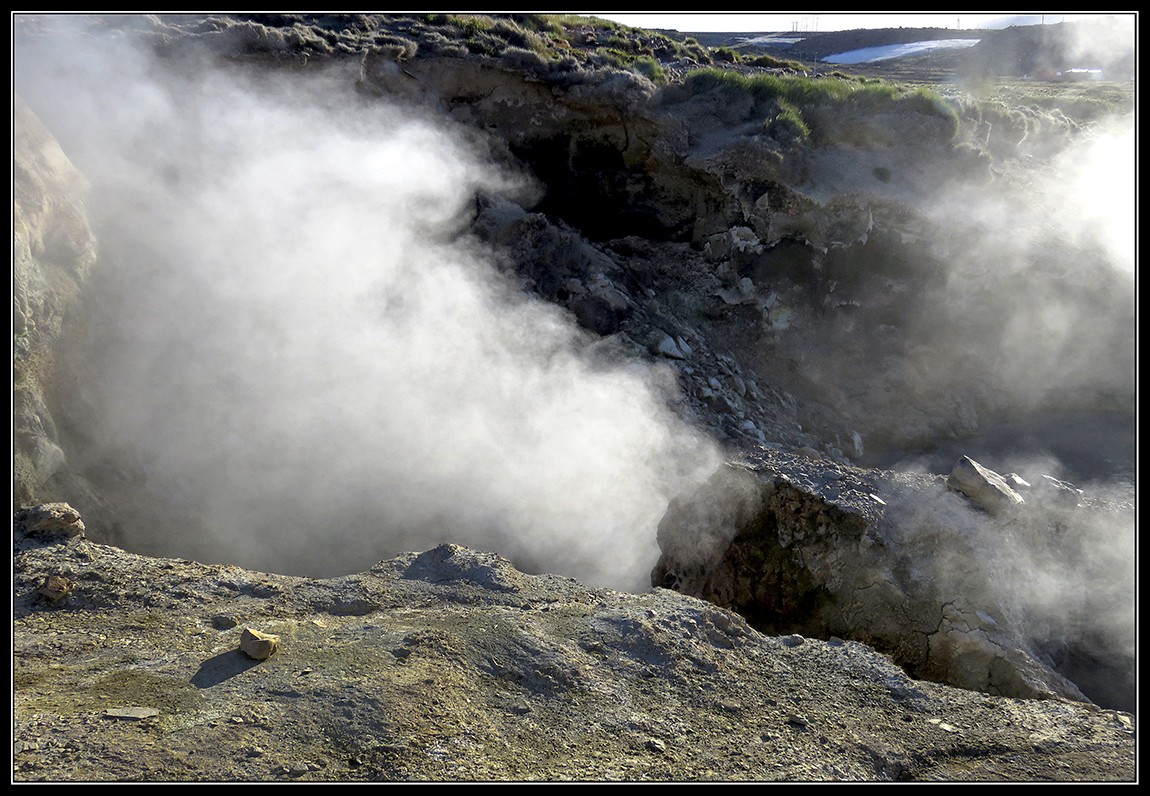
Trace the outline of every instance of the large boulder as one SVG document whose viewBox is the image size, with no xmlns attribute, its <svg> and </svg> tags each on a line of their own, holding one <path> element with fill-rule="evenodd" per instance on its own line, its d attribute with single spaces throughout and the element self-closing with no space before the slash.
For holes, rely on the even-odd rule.
<svg viewBox="0 0 1150 796">
<path fill-rule="evenodd" d="M 947 486 L 954 491 L 964 494 L 982 508 L 992 513 L 1000 513 L 1021 505 L 1025 502 L 1023 497 L 1011 487 L 1006 478 L 966 456 L 962 456 L 956 463 L 947 479 Z"/>
<path fill-rule="evenodd" d="M 1097 551 L 1082 553 L 1082 544 L 1106 546 L 1091 523 L 1106 509 L 1070 515 L 1054 506 L 1036 507 L 1026 514 L 997 518 L 971 505 L 936 476 L 862 469 L 766 449 L 726 464 L 702 489 L 673 503 L 659 527 L 660 559 L 652 574 L 652 584 L 672 588 L 737 611 L 763 631 L 855 639 L 884 650 L 916 676 L 1009 697 L 1087 699 L 1078 685 L 1058 670 L 1053 649 L 1109 649 L 1106 666 L 1116 681 L 1132 682 L 1132 655 L 1121 631 L 1102 643 L 1098 638 L 1103 604 L 1094 604 L 1081 587 L 1083 580 L 1110 578 Z M 1130 699 L 1133 689 L 1103 689 L 1100 700 Z M 1121 511 L 1111 515 L 1120 528 L 1126 517 Z M 1062 566 L 1067 559 L 1082 561 L 1080 568 Z"/>
</svg>

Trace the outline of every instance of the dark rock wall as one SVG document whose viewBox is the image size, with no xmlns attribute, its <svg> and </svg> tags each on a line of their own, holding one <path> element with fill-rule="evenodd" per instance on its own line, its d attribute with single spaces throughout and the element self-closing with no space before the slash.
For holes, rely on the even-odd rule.
<svg viewBox="0 0 1150 796">
<path fill-rule="evenodd" d="M 1119 287 L 1105 285 L 1076 249 L 1033 251 L 1025 267 L 997 266 L 991 258 L 1018 260 L 1018 254 L 979 239 L 979 228 L 961 229 L 967 218 L 933 211 L 932 201 L 946 207 L 953 188 L 989 191 L 990 157 L 971 146 L 979 119 L 965 119 L 956 138 L 946 117 L 928 104 L 902 103 L 900 113 L 867 113 L 862 106 L 819 104 L 810 117 L 814 138 L 797 139 L 762 125 L 779 108 L 755 95 L 704 81 L 658 87 L 634 72 L 512 57 L 513 50 L 487 55 L 461 50 L 420 17 L 153 18 L 124 28 L 154 46 L 175 69 L 190 67 L 193 52 L 213 54 L 240 69 L 332 69 L 365 97 L 388 97 L 448 116 L 484 140 L 492 156 L 531 174 L 539 190 L 523 207 L 557 222 L 616 262 L 609 289 L 579 293 L 562 267 L 546 272 L 541 252 L 509 254 L 542 296 L 565 303 L 585 328 L 657 351 L 659 334 L 682 339 L 696 358 L 673 359 L 687 387 L 687 404 L 713 428 L 739 429 L 747 421 L 763 435 L 734 433 L 735 439 L 805 443 L 833 457 L 928 451 L 935 439 L 974 435 L 985 417 L 1006 414 L 1012 408 L 1080 409 L 1108 400 L 1111 411 L 1132 399 L 1132 303 Z M 1096 314 L 1129 313 L 1130 324 L 1114 323 L 1110 336 L 1079 335 L 1072 346 L 1024 343 L 1030 318 L 1041 321 L 1050 304 L 1079 326 Z M 93 257 L 74 229 L 35 239 L 49 258 Z M 754 382 L 760 397 L 713 387 L 707 354 L 730 358 L 740 383 Z M 42 444 L 21 471 L 45 474 L 58 456 Z M 1029 145 L 1043 137 L 1038 120 L 1029 118 L 1020 137 Z M 37 415 L 35 391 L 19 395 L 26 417 Z M 995 135 L 1012 128 L 1005 117 L 983 121 Z M 27 288 L 19 287 L 17 324 L 29 309 Z M 1007 170 L 1017 150 L 1005 148 L 995 169 Z M 54 216 L 40 214 L 34 224 L 54 225 Z M 780 400 L 762 400 L 769 386 Z"/>
</svg>

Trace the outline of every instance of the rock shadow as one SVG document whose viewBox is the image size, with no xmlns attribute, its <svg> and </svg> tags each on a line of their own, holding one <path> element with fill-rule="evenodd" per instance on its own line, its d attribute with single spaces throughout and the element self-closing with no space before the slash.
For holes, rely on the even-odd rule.
<svg viewBox="0 0 1150 796">
<path fill-rule="evenodd" d="M 191 679 L 191 683 L 196 687 L 202 689 L 215 686 L 259 664 L 260 661 L 253 659 L 238 651 L 233 650 L 219 654 L 202 662 L 199 669 Z"/>
</svg>

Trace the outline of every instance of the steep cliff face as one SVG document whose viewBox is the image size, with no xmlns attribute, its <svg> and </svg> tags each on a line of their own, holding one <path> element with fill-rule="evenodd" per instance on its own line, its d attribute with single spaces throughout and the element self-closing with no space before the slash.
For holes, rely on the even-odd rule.
<svg viewBox="0 0 1150 796">
<path fill-rule="evenodd" d="M 664 58 L 667 73 L 607 59 L 599 30 L 553 40 L 510 19 L 483 22 L 407 17 L 121 17 L 79 30 L 52 18 L 31 18 L 18 32 L 14 127 L 14 507 L 67 500 L 81 510 L 92 538 L 138 551 L 317 577 L 361 571 L 374 560 L 448 541 L 499 550 L 521 567 L 642 591 L 655 559 L 654 582 L 738 611 L 761 631 L 856 639 L 881 649 L 912 674 L 1001 696 L 1082 699 L 1089 668 L 1116 672 L 1119 707 L 1126 707 L 1130 664 L 1122 632 L 1092 634 L 1089 617 L 1126 592 L 1068 598 L 1071 626 L 1051 622 L 1051 605 L 995 592 L 993 580 L 1022 572 L 947 563 L 996 561 L 992 537 L 1029 551 L 1060 575 L 1059 555 L 1089 557 L 1088 574 L 1125 590 L 1129 579 L 1107 577 L 1132 523 L 1118 510 L 1116 546 L 1075 513 L 1020 527 L 975 514 L 942 518 L 958 499 L 932 478 L 859 468 L 931 455 L 930 469 L 968 441 L 1000 456 L 994 467 L 1086 480 L 1133 479 L 1134 309 L 1129 240 L 1112 247 L 1107 216 L 1084 204 L 1083 170 L 1104 173 L 1098 151 L 1134 140 L 1030 107 L 1011 110 L 830 75 L 798 77 L 790 66 L 696 70 Z M 884 757 L 861 778 L 913 770 Z M 717 469 L 733 482 L 707 499 L 707 478 Z"/>
<path fill-rule="evenodd" d="M 86 202 L 88 185 L 53 137 L 19 96 L 14 98 L 13 117 L 13 474 L 14 501 L 17 506 L 36 502 L 52 490 L 48 485 L 65 464 L 66 455 L 60 443 L 50 395 L 58 371 L 58 346 L 63 322 L 82 290 L 96 258 L 96 239 L 89 224 Z"/>
</svg>

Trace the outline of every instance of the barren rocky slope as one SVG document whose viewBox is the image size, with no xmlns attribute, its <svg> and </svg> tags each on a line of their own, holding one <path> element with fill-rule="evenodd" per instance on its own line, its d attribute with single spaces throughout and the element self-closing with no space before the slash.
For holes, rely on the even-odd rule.
<svg viewBox="0 0 1150 796">
<path fill-rule="evenodd" d="M 1071 201 L 1075 158 L 1095 164 L 1094 140 L 1122 148 L 1131 87 L 1119 83 L 1016 104 L 893 86 L 840 73 L 805 77 L 803 64 L 707 49 L 695 41 L 564 18 L 426 15 L 208 16 L 17 17 L 14 63 L 14 423 L 16 780 L 702 780 L 1133 780 L 1134 297 L 1106 219 Z M 244 628 L 279 635 L 278 651 L 259 662 L 237 651 Z"/>
<path fill-rule="evenodd" d="M 14 780 L 315 781 L 429 780 L 672 781 L 1017 780 L 1128 781 L 1134 778 L 1132 716 L 1062 699 L 1016 700 L 912 680 L 886 657 L 857 642 L 759 634 L 736 614 L 665 589 L 641 595 L 585 588 L 572 579 L 521 573 L 500 557 L 451 545 L 396 557 L 357 575 L 319 581 L 178 560 L 143 557 L 67 535 L 66 511 L 55 520 L 22 518 L 16 538 Z M 247 628 L 278 637 L 278 651 L 260 661 L 240 651 L 240 636 Z M 67 578 L 66 596 L 48 597 L 39 590 L 50 577 Z"/>
</svg>

